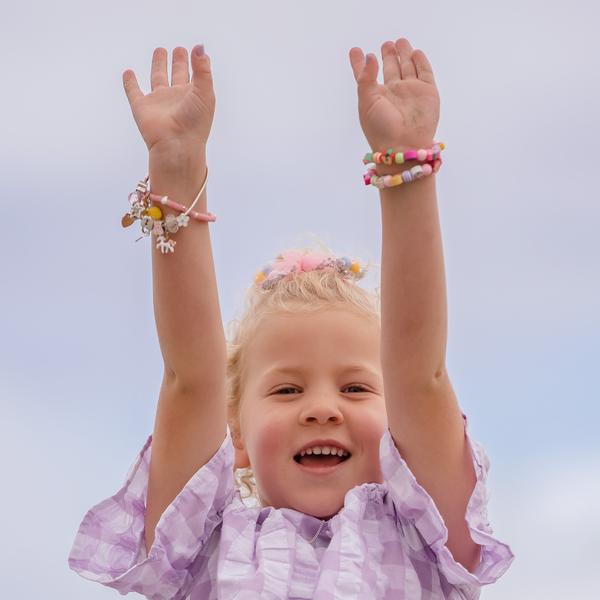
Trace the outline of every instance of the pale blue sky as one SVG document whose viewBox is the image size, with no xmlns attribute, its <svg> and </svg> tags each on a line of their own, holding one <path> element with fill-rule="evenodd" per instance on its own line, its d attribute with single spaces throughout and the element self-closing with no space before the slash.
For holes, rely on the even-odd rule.
<svg viewBox="0 0 600 600">
<path fill-rule="evenodd" d="M 89 507 L 116 492 L 152 427 L 162 367 L 152 310 L 149 240 L 134 243 L 138 231 L 120 229 L 128 194 L 147 173 L 147 152 L 132 117 L 122 86 L 122 72 L 130 67 L 147 93 L 152 50 L 205 43 L 213 65 L 217 106 L 208 152 L 208 203 L 219 220 L 210 226 L 224 323 L 233 318 L 255 271 L 281 250 L 315 234 L 338 252 L 379 261 L 381 241 L 379 195 L 362 184 L 362 156 L 368 149 L 358 121 L 355 84 L 347 55 L 353 45 L 379 56 L 382 42 L 404 36 L 429 55 L 442 99 L 437 139 L 447 144 L 437 185 L 447 274 L 449 313 L 448 368 L 474 439 L 483 443 L 492 461 L 490 517 L 497 536 L 511 544 L 517 558 L 507 575 L 481 595 L 487 599 L 592 599 L 598 584 L 595 550 L 600 532 L 600 443 L 598 439 L 600 388 L 595 372 L 600 353 L 599 198 L 595 176 L 600 104 L 598 14 L 597 4 L 509 0 L 502 3 L 449 2 L 367 4 L 355 1 L 287 3 L 111 2 L 94 5 L 65 0 L 4 6 L 0 37 L 3 84 L 0 149 L 4 257 L 0 272 L 4 284 L 0 304 L 0 444 L 4 482 L 1 503 L 3 595 L 8 598 L 117 598 L 117 592 L 83 580 L 67 568 L 67 558 L 77 527 Z M 231 160 L 231 149 L 244 160 Z"/>
</svg>

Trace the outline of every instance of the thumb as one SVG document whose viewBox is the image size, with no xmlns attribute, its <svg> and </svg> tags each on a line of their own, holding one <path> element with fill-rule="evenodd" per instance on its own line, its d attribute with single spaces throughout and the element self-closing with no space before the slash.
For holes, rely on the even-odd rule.
<svg viewBox="0 0 600 600">
<path fill-rule="evenodd" d="M 192 77 L 192 81 L 194 88 L 201 96 L 212 90 L 213 84 L 211 66 L 209 57 L 204 51 L 204 46 L 201 44 L 194 47 L 192 51 L 192 60 L 191 58 L 193 76 Z"/>
</svg>

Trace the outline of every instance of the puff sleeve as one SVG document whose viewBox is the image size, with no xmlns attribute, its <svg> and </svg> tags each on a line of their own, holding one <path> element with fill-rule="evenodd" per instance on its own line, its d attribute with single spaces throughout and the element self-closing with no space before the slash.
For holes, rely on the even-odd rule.
<svg viewBox="0 0 600 600">
<path fill-rule="evenodd" d="M 194 578 L 202 578 L 206 563 L 217 541 L 212 534 L 221 523 L 224 509 L 230 503 L 234 493 L 233 464 L 234 453 L 229 428 L 221 446 L 211 459 L 196 472 L 163 513 L 155 529 L 155 539 L 148 555 L 145 547 L 144 524 L 152 441 L 151 434 L 127 474 L 125 483 L 117 493 L 92 507 L 85 515 L 78 529 L 68 560 L 69 567 L 83 577 L 115 589 L 123 595 L 134 591 L 151 600 L 179 600 L 184 597 Z"/>
<path fill-rule="evenodd" d="M 493 583 L 507 570 L 514 558 L 509 546 L 495 538 L 487 516 L 487 506 L 489 495 L 486 485 L 486 480 L 490 462 L 482 446 L 471 440 L 467 428 L 467 417 L 463 414 L 466 438 L 470 449 L 476 476 L 476 484 L 467 505 L 465 518 L 473 540 L 481 546 L 481 560 L 474 572 L 470 572 L 454 559 L 446 544 L 448 537 L 448 532 L 442 517 L 433 500 L 424 488 L 420 485 L 399 453 L 388 429 L 384 432 L 380 445 L 380 454 L 382 471 L 392 502 L 399 517 L 413 524 L 424 541 L 434 554 L 440 572 L 450 584 L 474 590 L 484 585 Z"/>
</svg>

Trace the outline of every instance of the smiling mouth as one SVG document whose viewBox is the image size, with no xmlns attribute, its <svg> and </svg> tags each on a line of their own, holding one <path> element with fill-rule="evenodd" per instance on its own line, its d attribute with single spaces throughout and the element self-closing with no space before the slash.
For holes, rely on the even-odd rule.
<svg viewBox="0 0 600 600">
<path fill-rule="evenodd" d="M 304 468 L 306 469 L 318 471 L 326 471 L 331 470 L 334 468 L 350 459 L 351 455 L 341 457 L 337 455 L 326 455 L 322 454 L 320 455 L 306 455 L 302 456 L 298 455 L 294 456 L 294 461 Z"/>
</svg>

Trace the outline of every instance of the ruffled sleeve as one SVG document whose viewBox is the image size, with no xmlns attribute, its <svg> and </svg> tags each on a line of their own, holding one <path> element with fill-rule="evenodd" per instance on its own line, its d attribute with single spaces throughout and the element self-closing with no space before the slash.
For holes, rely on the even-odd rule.
<svg viewBox="0 0 600 600">
<path fill-rule="evenodd" d="M 221 446 L 209 461 L 197 471 L 163 513 L 155 529 L 155 538 L 148 556 L 145 549 L 144 524 L 152 439 L 150 435 L 127 475 L 125 483 L 117 493 L 94 506 L 87 512 L 79 528 L 68 559 L 69 567 L 83 577 L 115 589 L 122 594 L 137 592 L 152 600 L 178 600 L 184 597 L 191 584 L 193 576 L 208 578 L 208 574 L 202 574 L 202 563 L 207 560 L 211 550 L 211 535 L 221 522 L 224 509 L 231 501 L 234 493 L 233 466 L 234 453 L 229 428 Z"/>
<path fill-rule="evenodd" d="M 430 495 L 420 485 L 399 453 L 388 428 L 383 434 L 380 446 L 381 465 L 387 489 L 399 517 L 413 523 L 421 537 L 433 552 L 437 560 L 438 569 L 450 584 L 459 586 L 478 587 L 495 582 L 508 568 L 515 557 L 509 546 L 495 538 L 487 516 L 488 491 L 486 487 L 486 481 L 490 463 L 483 447 L 478 443 L 471 440 L 467 430 L 467 417 L 463 414 L 466 438 L 470 448 L 477 480 L 473 491 L 468 503 L 465 517 L 473 540 L 481 546 L 481 560 L 474 572 L 470 572 L 454 559 L 446 544 L 448 537 L 448 532 L 441 515 Z"/>
</svg>

